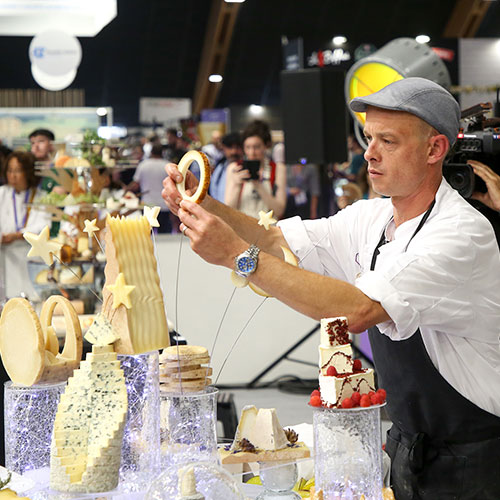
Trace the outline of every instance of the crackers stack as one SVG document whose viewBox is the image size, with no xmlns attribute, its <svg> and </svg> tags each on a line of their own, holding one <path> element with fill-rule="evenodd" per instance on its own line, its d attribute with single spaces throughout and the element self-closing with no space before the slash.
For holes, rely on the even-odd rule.
<svg viewBox="0 0 500 500">
<path fill-rule="evenodd" d="M 201 391 L 207 386 L 211 385 L 212 381 L 210 377 L 213 371 L 211 367 L 207 366 L 210 361 L 210 357 L 206 348 L 201 346 L 183 345 L 174 345 L 164 349 L 160 357 L 160 390 L 167 392 L 194 392 Z"/>
</svg>

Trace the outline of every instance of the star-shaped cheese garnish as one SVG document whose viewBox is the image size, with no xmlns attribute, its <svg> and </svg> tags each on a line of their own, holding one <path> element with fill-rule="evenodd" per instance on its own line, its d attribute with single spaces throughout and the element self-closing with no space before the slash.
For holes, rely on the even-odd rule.
<svg viewBox="0 0 500 500">
<path fill-rule="evenodd" d="M 85 227 L 82 231 L 87 233 L 89 238 L 92 239 L 94 233 L 99 231 L 101 229 L 96 225 L 97 219 L 90 220 L 86 219 L 84 222 Z"/>
<path fill-rule="evenodd" d="M 132 306 L 129 295 L 136 287 L 132 285 L 126 285 L 124 275 L 123 273 L 119 273 L 114 285 L 106 285 L 113 295 L 113 309 L 117 309 L 122 303 L 126 308 L 131 309 Z"/>
<path fill-rule="evenodd" d="M 151 207 L 147 206 L 144 206 L 144 215 L 147 219 L 151 226 L 152 227 L 160 227 L 160 225 L 157 219 L 158 216 L 160 211 L 160 207 L 158 206 Z"/>
<path fill-rule="evenodd" d="M 27 255 L 29 257 L 33 257 L 37 256 L 41 257 L 48 266 L 53 265 L 53 254 L 59 256 L 60 251 L 62 244 L 54 240 L 49 240 L 50 234 L 49 227 L 45 226 L 39 234 L 29 232 L 25 232 L 23 235 L 24 239 L 31 245 L 31 248 Z"/>
<path fill-rule="evenodd" d="M 273 210 L 268 211 L 270 212 L 259 211 L 259 219 L 258 224 L 265 227 L 266 230 L 269 230 L 269 227 L 277 222 L 277 220 L 273 218 Z"/>
</svg>

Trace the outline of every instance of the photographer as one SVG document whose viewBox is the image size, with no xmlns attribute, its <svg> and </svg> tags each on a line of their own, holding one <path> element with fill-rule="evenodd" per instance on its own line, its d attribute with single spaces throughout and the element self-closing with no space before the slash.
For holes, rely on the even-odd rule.
<svg viewBox="0 0 500 500">
<path fill-rule="evenodd" d="M 468 164 L 473 168 L 475 174 L 481 178 L 485 183 L 487 188 L 487 193 L 477 192 L 473 193 L 472 198 L 479 201 L 491 209 L 500 212 L 500 176 L 497 174 L 489 167 L 483 163 L 475 160 L 468 160 Z"/>
<path fill-rule="evenodd" d="M 259 218 L 259 211 L 274 210 L 274 216 L 279 219 L 283 216 L 286 206 L 287 191 L 286 180 L 286 166 L 282 163 L 276 163 L 268 158 L 266 153 L 271 144 L 271 137 L 269 126 L 263 121 L 256 120 L 247 126 L 243 133 L 243 148 L 245 159 L 259 161 L 258 170 L 254 178 L 248 169 L 236 162 L 228 166 L 226 182 L 225 201 L 227 205 L 255 218 Z"/>
</svg>

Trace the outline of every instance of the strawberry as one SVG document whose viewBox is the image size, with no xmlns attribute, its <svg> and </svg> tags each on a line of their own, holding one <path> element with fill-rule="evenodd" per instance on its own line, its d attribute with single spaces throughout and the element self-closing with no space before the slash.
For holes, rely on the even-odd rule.
<svg viewBox="0 0 500 500">
<path fill-rule="evenodd" d="M 383 400 L 382 402 L 385 402 L 386 398 L 386 391 L 384 389 L 380 388 L 377 390 L 377 394 L 381 395 Z"/>
<path fill-rule="evenodd" d="M 310 396 L 313 397 L 311 396 L 316 396 L 320 397 L 320 392 L 317 388 L 316 390 L 313 390 Z"/>
<path fill-rule="evenodd" d="M 311 406 L 318 407 L 322 406 L 321 396 L 311 396 L 309 403 Z"/>
<path fill-rule="evenodd" d="M 360 402 L 360 406 L 363 407 L 367 407 L 371 406 L 372 403 L 371 402 L 370 396 L 367 394 L 365 394 L 361 396 Z"/>
<path fill-rule="evenodd" d="M 333 366 L 329 366 L 327 370 L 327 376 L 336 376 L 338 374 L 336 368 Z"/>
<path fill-rule="evenodd" d="M 352 393 L 351 398 L 355 406 L 359 406 L 361 398 L 361 394 L 358 392 L 353 392 L 353 395 Z"/>
<path fill-rule="evenodd" d="M 360 359 L 356 359 L 354 360 L 353 361 L 353 371 L 361 371 L 362 369 L 362 364 Z"/>
<path fill-rule="evenodd" d="M 379 405 L 383 403 L 383 400 L 381 395 L 377 393 L 374 393 L 370 398 L 372 404 L 375 405 Z"/>
<path fill-rule="evenodd" d="M 342 402 L 341 404 L 342 408 L 351 408 L 354 406 L 353 402 L 351 398 L 345 398 Z"/>
</svg>

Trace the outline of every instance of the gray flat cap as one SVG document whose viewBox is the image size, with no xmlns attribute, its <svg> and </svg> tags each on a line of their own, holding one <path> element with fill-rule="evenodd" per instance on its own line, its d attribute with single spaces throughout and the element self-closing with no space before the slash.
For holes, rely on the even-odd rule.
<svg viewBox="0 0 500 500">
<path fill-rule="evenodd" d="M 407 112 L 419 117 L 449 139 L 450 146 L 455 143 L 459 129 L 460 111 L 459 105 L 452 95 L 440 85 L 424 78 L 410 77 L 390 84 L 377 92 L 367 96 L 354 98 L 349 105 L 354 112 L 365 112 L 368 105 L 384 109 Z"/>
</svg>

